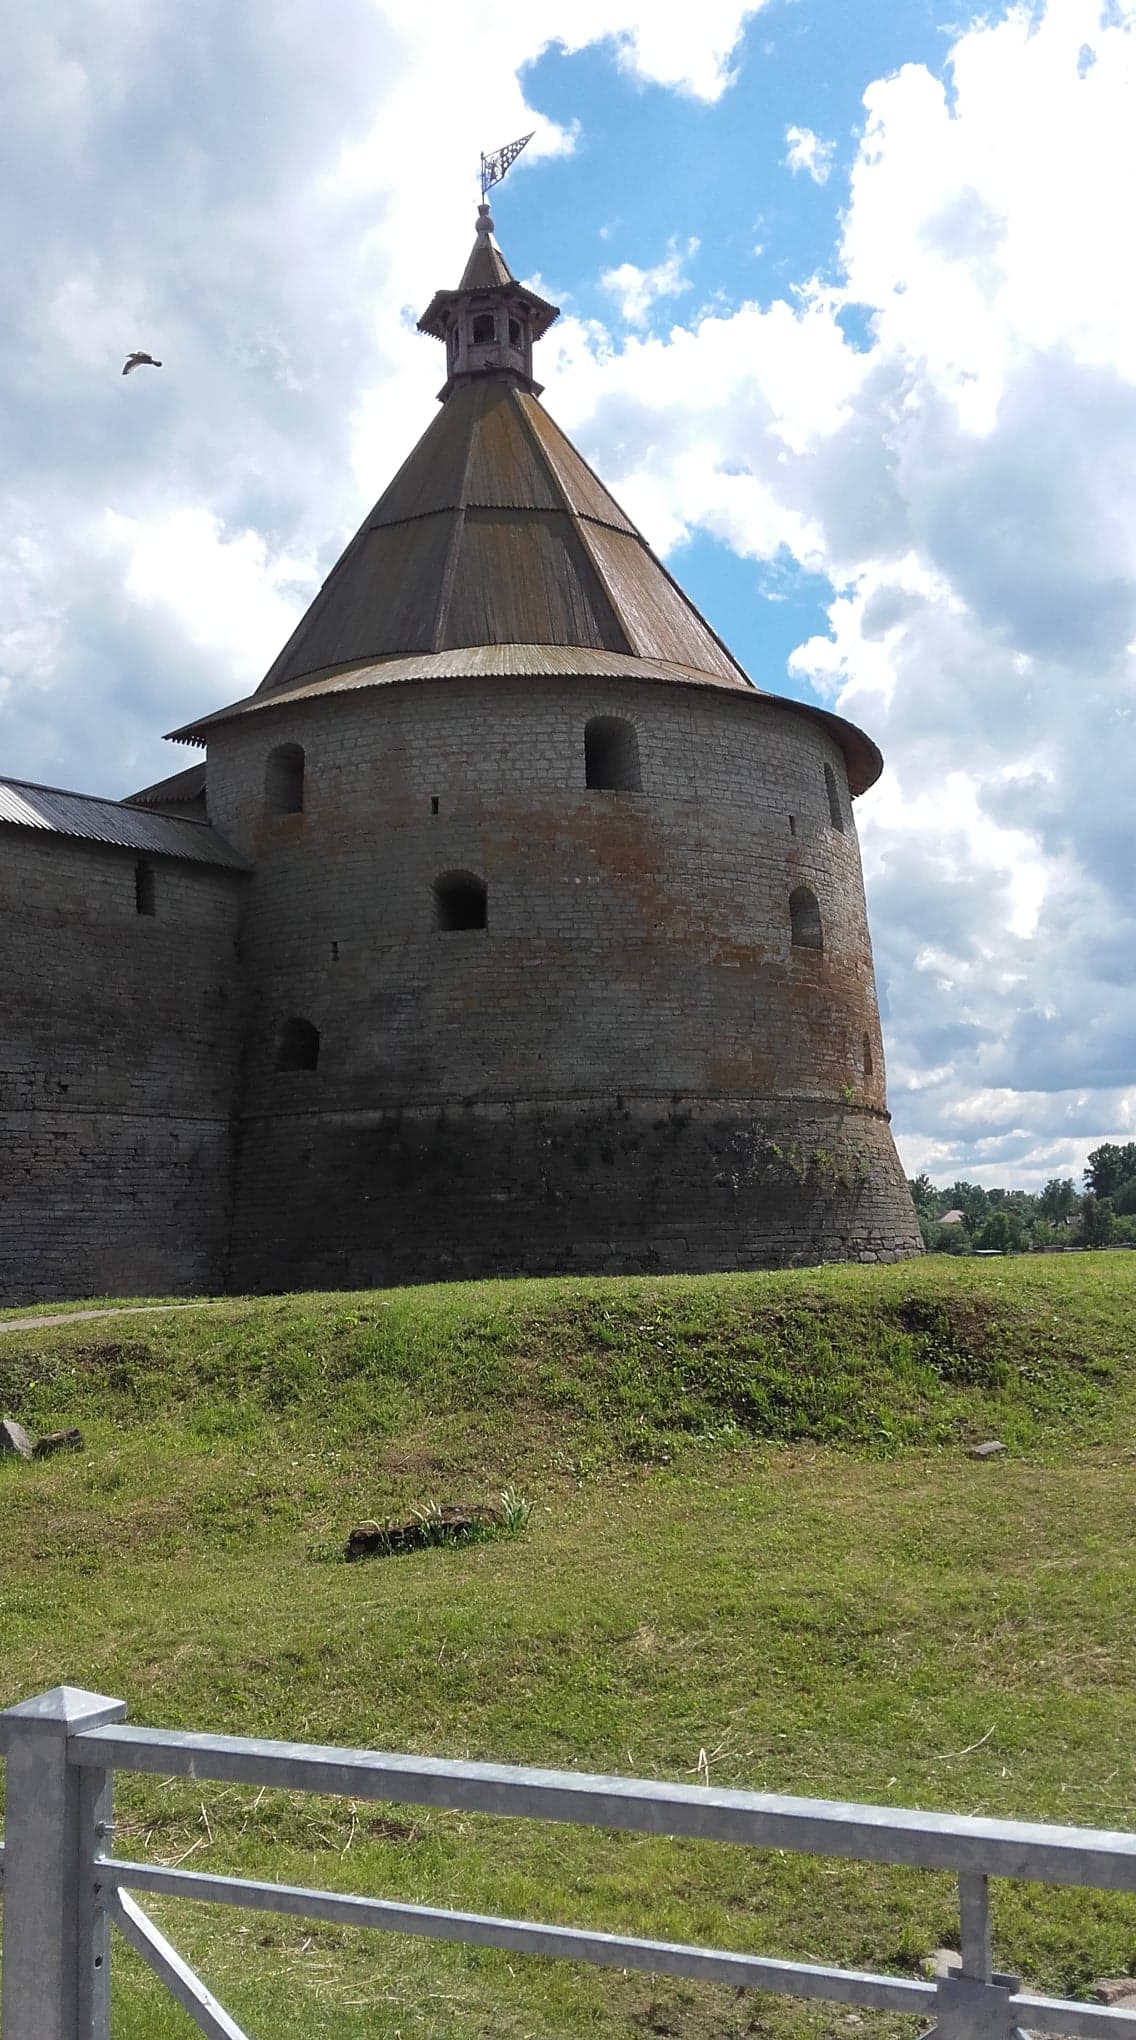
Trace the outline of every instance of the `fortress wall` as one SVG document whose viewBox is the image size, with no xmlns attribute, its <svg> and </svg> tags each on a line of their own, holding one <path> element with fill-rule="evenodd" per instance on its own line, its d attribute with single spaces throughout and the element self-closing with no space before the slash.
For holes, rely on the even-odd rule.
<svg viewBox="0 0 1136 2040">
<path fill-rule="evenodd" d="M 883 1060 L 860 866 L 841 752 L 826 731 L 761 698 L 642 682 L 443 682 L 361 691 L 255 716 L 216 732 L 209 752 L 210 818 L 256 862 L 248 914 L 247 1045 L 233 1271 L 237 1286 L 617 1265 L 700 1268 L 918 1251 L 918 1234 L 885 1117 Z M 582 732 L 591 715 L 627 716 L 638 729 L 642 793 L 587 790 Z M 444 934 L 434 927 L 433 879 L 449 869 L 472 870 L 488 882 L 488 927 Z M 305 746 L 305 812 L 267 819 L 263 812 L 265 757 L 276 743 Z M 282 1024 L 295 1015 L 319 1028 L 319 1067 L 298 1072 L 274 1068 Z M 824 923 L 823 953 L 791 946 L 788 895 L 800 883 L 815 890 Z M 832 826 L 824 766 L 835 775 L 845 829 Z"/>
<path fill-rule="evenodd" d="M 96 1294 L 151 1294 L 217 1290 L 224 1282 L 230 1212 L 232 1104 L 238 1051 L 237 934 L 241 880 L 234 872 L 154 857 L 154 914 L 136 911 L 135 852 L 11 827 L 0 835 L 0 1300 L 7 1303 Z"/>
</svg>

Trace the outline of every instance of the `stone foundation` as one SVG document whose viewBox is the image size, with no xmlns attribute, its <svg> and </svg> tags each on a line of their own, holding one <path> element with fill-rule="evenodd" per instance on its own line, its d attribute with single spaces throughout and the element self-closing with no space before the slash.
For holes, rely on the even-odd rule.
<svg viewBox="0 0 1136 2040">
<path fill-rule="evenodd" d="M 431 1111 L 267 1117 L 245 1123 L 230 1279 L 236 1291 L 370 1286 L 496 1276 L 697 1272 L 793 1266 L 840 1260 L 890 1261 L 921 1252 L 920 1238 L 885 1114 L 862 1108 L 835 1109 L 810 1101 L 685 1101 L 640 1098 L 549 1103 L 525 1109 L 477 1106 Z"/>
</svg>

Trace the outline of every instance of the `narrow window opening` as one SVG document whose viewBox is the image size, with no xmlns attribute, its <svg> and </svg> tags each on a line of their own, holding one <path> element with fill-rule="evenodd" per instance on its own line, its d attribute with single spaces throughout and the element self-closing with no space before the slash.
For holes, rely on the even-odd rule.
<svg viewBox="0 0 1136 2040">
<path fill-rule="evenodd" d="M 442 931 L 478 930 L 487 928 L 487 889 L 484 879 L 467 871 L 450 871 L 434 881 L 435 926 Z"/>
<path fill-rule="evenodd" d="M 835 773 L 829 764 L 825 764 L 824 771 L 827 796 L 831 823 L 834 828 L 840 832 L 844 832 L 844 820 Z"/>
<path fill-rule="evenodd" d="M 431 796 L 431 814 L 437 816 L 440 811 L 439 796 Z"/>
<path fill-rule="evenodd" d="M 295 744 L 285 744 L 274 749 L 267 758 L 265 785 L 265 809 L 270 816 L 302 812 L 304 803 L 304 781 L 305 761 L 303 748 Z"/>
<path fill-rule="evenodd" d="M 874 1062 L 871 1041 L 869 1035 L 865 1032 L 863 1039 L 863 1066 L 865 1078 L 870 1080 L 874 1074 Z"/>
<path fill-rule="evenodd" d="M 791 936 L 792 945 L 819 951 L 823 949 L 823 934 L 819 907 L 815 894 L 805 885 L 794 889 L 790 896 Z"/>
<path fill-rule="evenodd" d="M 331 941 L 331 957 L 333 961 L 339 961 L 339 944 L 337 940 Z"/>
<path fill-rule="evenodd" d="M 274 1067 L 280 1072 L 314 1071 L 318 1064 L 320 1045 L 319 1031 L 312 1023 L 301 1017 L 292 1017 L 285 1022 L 278 1040 Z"/>
<path fill-rule="evenodd" d="M 153 867 L 141 862 L 136 864 L 134 873 L 136 911 L 139 915 L 154 916 L 156 911 L 156 896 L 155 875 Z"/>
<path fill-rule="evenodd" d="M 510 317 L 508 325 L 509 344 L 515 348 L 519 348 L 521 344 L 521 328 L 518 320 Z"/>
<path fill-rule="evenodd" d="M 790 836 L 795 837 L 797 832 L 795 815 L 790 814 L 788 818 Z"/>
<path fill-rule="evenodd" d="M 492 344 L 495 338 L 495 322 L 493 314 L 479 314 L 472 320 L 472 340 L 474 345 Z"/>
<path fill-rule="evenodd" d="M 641 792 L 642 784 L 637 732 L 634 725 L 624 718 L 593 718 L 585 727 L 585 780 L 588 789 Z"/>
</svg>

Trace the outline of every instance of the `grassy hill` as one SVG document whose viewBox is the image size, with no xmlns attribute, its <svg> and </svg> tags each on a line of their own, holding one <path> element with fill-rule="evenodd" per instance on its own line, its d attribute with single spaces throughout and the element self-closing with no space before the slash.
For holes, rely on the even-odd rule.
<svg viewBox="0 0 1136 2040">
<path fill-rule="evenodd" d="M 1136 1256 L 1112 1255 L 712 1278 L 484 1284 L 370 1294 L 254 1299 L 5 1333 L 0 1313 L 0 1410 L 39 1431 L 78 1422 L 85 1452 L 33 1465 L 0 1463 L 0 1704 L 63 1680 L 122 1696 L 137 1720 L 858 1798 L 1124 1827 L 1134 1819 Z M 170 1861 L 750 1949 L 910 1970 L 957 1926 L 950 1881 L 686 1844 L 270 1795 L 124 1779 L 119 1839 Z M 154 1901 L 154 1914 L 253 2034 L 274 2037 L 677 2033 L 710 2036 L 846 2032 L 845 2013 L 736 1995 Z M 998 1885 L 995 1916 L 998 1963 L 1061 1991 L 1136 1968 L 1136 1902 Z M 352 1523 L 437 1501 L 483 1499 L 511 1484 L 534 1505 L 524 1536 L 346 1566 L 338 1554 Z M 170 2040 L 193 2029 L 118 1947 L 115 2040 Z M 976 1463 L 965 1445 L 996 1435 L 1006 1457 Z M 911 2028 L 883 2016 L 860 2029 L 881 2036 Z"/>
</svg>

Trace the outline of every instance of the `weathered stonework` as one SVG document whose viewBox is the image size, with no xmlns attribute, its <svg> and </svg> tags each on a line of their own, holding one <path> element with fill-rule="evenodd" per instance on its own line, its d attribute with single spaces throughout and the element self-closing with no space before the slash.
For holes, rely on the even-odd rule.
<svg viewBox="0 0 1136 2040">
<path fill-rule="evenodd" d="M 516 1108 L 476 1106 L 343 1116 L 284 1116 L 247 1126 L 248 1160 L 242 1175 L 234 1249 L 235 1278 L 241 1288 L 379 1286 L 420 1280 L 562 1273 L 657 1273 L 787 1266 L 830 1260 L 892 1261 L 913 1252 L 906 1188 L 885 1121 L 855 1110 L 801 1112 L 792 1105 L 639 1097 L 629 1099 L 578 1098 Z M 271 1187 L 293 1174 L 322 1184 L 319 1224 L 306 1207 L 273 1196 Z"/>
<path fill-rule="evenodd" d="M 221 1289 L 225 1283 L 230 1219 L 233 1100 L 238 1051 L 237 926 L 241 880 L 235 873 L 164 861 L 156 867 L 153 916 L 136 911 L 134 856 L 123 849 L 4 829 L 0 848 L 0 1303 L 103 1294 L 188 1293 Z"/>
</svg>

